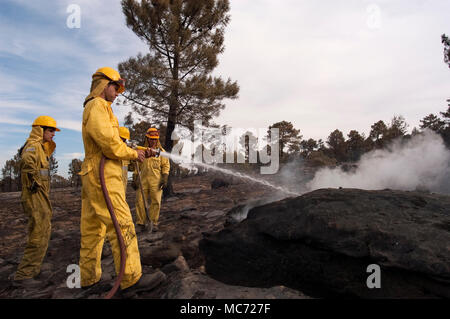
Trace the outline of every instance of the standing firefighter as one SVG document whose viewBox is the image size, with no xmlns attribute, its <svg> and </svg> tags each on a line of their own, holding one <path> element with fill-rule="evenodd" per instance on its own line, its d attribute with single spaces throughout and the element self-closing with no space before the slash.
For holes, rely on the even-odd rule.
<svg viewBox="0 0 450 319">
<path fill-rule="evenodd" d="M 107 159 L 104 166 L 104 186 L 106 185 L 110 200 L 113 206 L 125 247 L 125 260 L 123 277 L 120 286 L 122 290 L 131 286 L 137 287 L 147 283 L 148 276 L 142 276 L 140 257 L 135 230 L 130 210 L 126 202 L 123 181 L 122 160 L 138 160 L 142 162 L 146 156 L 152 156 L 151 152 L 130 149 L 119 137 L 119 126 L 117 118 L 112 112 L 111 105 L 120 92 L 124 92 L 124 82 L 117 71 L 111 68 L 106 67 L 99 69 L 93 74 L 90 95 L 85 99 L 82 126 L 82 134 L 85 152 L 85 157 L 80 174 L 82 179 L 81 243 L 80 256 L 81 286 L 85 287 L 90 286 L 100 281 L 101 275 L 101 258 L 105 235 L 110 242 L 114 259 L 116 274 L 121 268 L 121 253 L 119 239 L 116 233 L 102 188 L 100 177 L 100 163 L 104 155 Z"/>
<path fill-rule="evenodd" d="M 125 193 L 126 195 L 128 180 L 128 168 L 130 164 L 130 161 L 128 160 L 122 160 L 123 178 L 124 187 Z M 119 127 L 119 135 L 123 142 L 126 143 L 130 138 L 130 133 L 127 127 Z"/>
<path fill-rule="evenodd" d="M 167 187 L 170 164 L 168 159 L 162 156 L 147 158 L 142 164 L 138 164 L 140 169 L 142 188 L 144 190 L 145 202 L 150 198 L 150 205 L 149 212 L 151 221 L 156 229 L 158 225 L 162 194 L 162 189 Z M 142 192 L 139 188 L 136 192 L 136 205 L 137 225 L 143 230 L 145 227 L 145 223 L 147 218 L 142 197 Z M 152 149 L 158 149 L 162 152 L 164 152 L 159 140 L 159 131 L 155 128 L 150 128 L 147 132 L 145 145 Z"/>
<path fill-rule="evenodd" d="M 37 276 L 40 272 L 41 265 L 47 250 L 51 232 L 51 225 L 52 209 L 49 197 L 50 187 L 49 164 L 49 158 L 55 149 L 56 145 L 53 139 L 56 131 L 60 131 L 56 126 L 56 121 L 52 118 L 48 116 L 39 116 L 32 125 L 32 129 L 28 139 L 21 150 L 21 160 L 20 165 L 22 188 L 22 193 L 21 200 L 24 211 L 28 218 L 28 240 L 23 257 L 18 267 L 14 280 L 23 284 L 34 281 L 32 278 Z"/>
</svg>

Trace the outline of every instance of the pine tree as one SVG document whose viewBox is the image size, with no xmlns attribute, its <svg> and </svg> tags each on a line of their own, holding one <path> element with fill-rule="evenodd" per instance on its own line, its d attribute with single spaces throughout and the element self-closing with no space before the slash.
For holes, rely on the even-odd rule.
<svg viewBox="0 0 450 319">
<path fill-rule="evenodd" d="M 155 124 L 145 120 L 142 120 L 138 122 L 135 122 L 132 117 L 132 113 L 130 112 L 125 118 L 124 122 L 124 126 L 125 126 L 129 129 L 130 133 L 130 140 L 132 143 L 136 143 L 138 145 L 143 146 L 145 141 L 145 137 L 147 130 L 151 127 L 157 126 Z"/>
<path fill-rule="evenodd" d="M 327 139 L 327 143 L 329 148 L 329 153 L 339 162 L 345 162 L 347 158 L 346 149 L 347 148 L 345 139 L 342 132 L 340 130 L 336 129 L 329 135 Z"/>
<path fill-rule="evenodd" d="M 383 138 L 387 133 L 388 128 L 384 122 L 385 121 L 380 120 L 372 125 L 371 128 L 370 135 L 369 133 L 369 138 L 373 141 L 375 149 L 376 148 L 382 148 L 383 146 Z"/>
<path fill-rule="evenodd" d="M 258 160 L 254 158 L 250 158 L 251 153 L 256 155 L 257 149 L 257 143 L 258 139 L 257 138 L 252 132 L 248 131 L 247 131 L 239 137 L 239 143 L 243 149 L 245 161 L 250 163 L 250 161 L 255 162 Z"/>
<path fill-rule="evenodd" d="M 303 157 L 304 158 L 308 158 L 311 153 L 315 150 L 319 148 L 319 145 L 317 141 L 311 138 L 310 139 L 301 141 L 300 146 L 301 150 L 301 154 Z"/>
<path fill-rule="evenodd" d="M 450 69 L 450 39 L 444 34 L 442 34 L 441 39 L 441 40 L 444 45 L 444 61 L 449 67 Z"/>
<path fill-rule="evenodd" d="M 421 122 L 420 128 L 423 129 L 427 128 L 432 130 L 436 132 L 436 133 L 440 133 L 444 130 L 445 126 L 445 122 L 443 120 L 439 119 L 439 117 L 433 114 L 430 114 L 419 121 Z"/>
<path fill-rule="evenodd" d="M 79 159 L 72 159 L 71 163 L 69 165 L 69 172 L 68 170 L 69 175 L 69 179 L 71 183 L 71 185 L 75 185 L 75 187 L 79 187 L 81 184 L 81 176 L 77 174 L 81 171 L 82 161 Z"/>
<path fill-rule="evenodd" d="M 270 132 L 272 128 L 278 128 L 279 132 L 279 146 L 280 158 L 281 160 L 285 158 L 287 154 L 299 153 L 300 149 L 300 145 L 302 137 L 300 134 L 300 130 L 294 128 L 293 123 L 285 121 L 281 121 L 273 124 L 269 128 L 267 134 L 267 139 L 270 145 L 271 143 L 272 145 Z"/>
<path fill-rule="evenodd" d="M 450 148 L 450 104 L 446 112 L 440 112 L 443 118 L 444 126 L 442 130 L 441 134 L 448 148 L 449 146 Z M 450 100 L 446 100 L 449 102 L 450 102 Z"/>
<path fill-rule="evenodd" d="M 364 134 L 361 135 L 358 131 L 354 130 L 351 130 L 348 135 L 347 146 L 348 159 L 351 161 L 358 161 L 363 153 L 365 152 L 365 139 Z"/>
<path fill-rule="evenodd" d="M 165 123 L 165 148 L 169 153 L 174 145 L 171 137 L 176 125 L 182 125 L 192 129 L 196 120 L 202 120 L 204 126 L 208 126 L 213 118 L 225 107 L 221 100 L 227 98 L 236 99 L 239 89 L 237 83 L 230 80 L 225 81 L 218 77 L 214 77 L 210 75 L 218 64 L 218 55 L 224 51 L 224 38 L 225 28 L 230 21 L 228 0 L 141 0 L 122 0 L 122 8 L 125 15 L 127 25 L 137 36 L 148 44 L 150 52 L 144 56 L 140 54 L 119 64 L 119 71 L 127 81 L 127 91 L 123 94 L 138 115 L 151 116 L 153 122 Z"/>
<path fill-rule="evenodd" d="M 20 152 L 20 148 L 12 159 L 6 161 L 4 166 L 2 169 L 2 191 L 10 191 L 21 190 L 20 162 L 21 161 Z"/>
<path fill-rule="evenodd" d="M 383 143 L 385 146 L 388 142 L 400 137 L 404 137 L 407 132 L 407 129 L 410 125 L 406 123 L 405 118 L 401 115 L 396 115 L 392 118 L 391 122 L 383 139 L 384 139 Z"/>
<path fill-rule="evenodd" d="M 50 177 L 54 176 L 57 173 L 58 169 L 58 162 L 54 156 L 55 152 L 54 154 L 53 152 L 49 159 L 49 173 Z"/>
</svg>

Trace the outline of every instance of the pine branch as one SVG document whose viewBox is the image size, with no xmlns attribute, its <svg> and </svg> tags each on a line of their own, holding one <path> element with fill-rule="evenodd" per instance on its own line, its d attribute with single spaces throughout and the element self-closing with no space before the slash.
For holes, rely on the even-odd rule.
<svg viewBox="0 0 450 319">
<path fill-rule="evenodd" d="M 168 115 L 169 113 L 157 108 L 147 104 L 144 104 L 140 102 L 135 99 L 131 98 L 131 97 L 124 94 L 121 94 L 123 97 L 133 102 L 134 103 L 139 105 L 145 108 L 151 109 L 153 111 L 164 114 L 164 115 Z"/>
</svg>

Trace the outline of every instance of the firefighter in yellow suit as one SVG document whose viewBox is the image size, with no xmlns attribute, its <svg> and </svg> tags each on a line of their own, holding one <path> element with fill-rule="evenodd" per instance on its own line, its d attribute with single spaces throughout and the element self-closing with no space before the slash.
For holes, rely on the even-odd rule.
<svg viewBox="0 0 450 319">
<path fill-rule="evenodd" d="M 101 267 L 101 258 L 105 235 L 110 242 L 114 259 L 116 272 L 118 275 L 120 268 L 120 249 L 118 239 L 102 192 L 99 175 L 99 165 L 103 154 L 107 158 L 104 169 L 105 182 L 125 243 L 127 255 L 124 274 L 120 289 L 125 289 L 136 284 L 138 281 L 142 282 L 142 271 L 138 246 L 135 230 L 130 210 L 126 202 L 123 181 L 122 160 L 136 160 L 143 161 L 146 156 L 152 156 L 144 151 L 131 149 L 119 138 L 119 126 L 117 118 L 112 112 L 111 105 L 120 92 L 124 92 L 124 82 L 117 71 L 111 68 L 105 67 L 97 70 L 92 77 L 91 90 L 84 103 L 82 129 L 85 157 L 80 174 L 82 179 L 81 243 L 80 258 L 81 287 L 90 286 L 100 281 L 102 272 Z"/>
<path fill-rule="evenodd" d="M 159 218 L 162 194 L 162 189 L 166 187 L 168 182 L 168 177 L 170 169 L 170 163 L 168 158 L 162 156 L 146 158 L 143 163 L 138 164 L 140 168 L 142 187 L 144 191 L 145 200 L 150 199 L 149 213 L 155 229 L 157 228 Z M 142 230 L 145 226 L 146 220 L 147 218 L 142 197 L 142 193 L 139 185 L 139 188 L 136 192 L 136 223 Z M 159 140 L 159 131 L 155 128 L 150 128 L 146 134 L 146 141 L 145 146 L 155 149 L 158 149 L 162 152 L 164 152 Z M 136 170 L 133 177 L 136 178 Z"/>
<path fill-rule="evenodd" d="M 49 158 L 55 149 L 56 145 L 52 140 L 56 131 L 60 131 L 56 126 L 56 121 L 52 118 L 48 116 L 40 116 L 33 121 L 31 133 L 25 144 L 21 149 L 21 160 L 20 164 L 22 188 L 21 200 L 24 211 L 28 218 L 28 239 L 23 256 L 14 277 L 14 281 L 24 283 L 29 282 L 40 273 L 41 265 L 46 253 L 51 233 L 51 226 L 52 208 L 49 197 L 50 187 L 49 164 Z"/>
<path fill-rule="evenodd" d="M 126 195 L 128 180 L 128 168 L 130 164 L 130 161 L 128 160 L 122 160 L 123 178 L 123 180 L 125 192 Z M 130 133 L 127 127 L 119 127 L 119 135 L 123 142 L 126 143 L 130 138 Z"/>
</svg>

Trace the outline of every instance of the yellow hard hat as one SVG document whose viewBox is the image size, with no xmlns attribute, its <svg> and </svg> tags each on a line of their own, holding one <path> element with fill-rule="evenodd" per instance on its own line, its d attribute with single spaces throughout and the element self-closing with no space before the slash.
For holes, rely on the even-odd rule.
<svg viewBox="0 0 450 319">
<path fill-rule="evenodd" d="M 125 139 L 128 140 L 130 139 L 130 133 L 128 128 L 124 127 L 119 127 L 119 135 L 120 137 Z"/>
<path fill-rule="evenodd" d="M 146 137 L 147 137 L 151 139 L 159 139 L 159 133 L 158 129 L 154 128 L 150 128 L 147 130 Z"/>
<path fill-rule="evenodd" d="M 56 122 L 52 117 L 48 116 L 38 116 L 40 117 L 36 118 L 32 125 L 33 126 L 43 126 L 48 127 L 55 128 L 56 131 L 60 131 L 61 130 L 56 127 Z"/>
<path fill-rule="evenodd" d="M 108 67 L 103 67 L 101 68 L 100 68 L 94 73 L 92 77 L 94 78 L 95 76 L 100 75 L 119 85 L 119 88 L 118 93 L 123 93 L 125 89 L 125 80 L 121 78 L 119 72 L 112 68 Z"/>
</svg>

